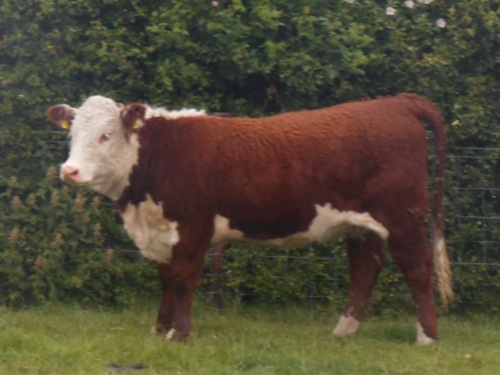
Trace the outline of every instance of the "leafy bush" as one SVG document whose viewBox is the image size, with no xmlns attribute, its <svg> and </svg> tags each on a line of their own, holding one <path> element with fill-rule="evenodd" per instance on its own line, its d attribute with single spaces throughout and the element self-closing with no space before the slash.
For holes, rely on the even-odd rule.
<svg viewBox="0 0 500 375">
<path fill-rule="evenodd" d="M 142 288 L 146 290 L 157 289 L 157 284 L 154 269 L 139 261 L 137 255 L 122 254 L 123 249 L 132 248 L 128 239 L 116 224 L 113 207 L 94 194 L 84 189 L 75 189 L 61 183 L 58 177 L 58 168 L 50 165 L 45 176 L 39 180 L 27 181 L 13 175 L 7 178 L 0 175 L 0 294 L 0 303 L 15 305 L 53 300 L 75 299 L 87 303 L 121 303 L 134 296 L 133 291 Z M 28 133 L 21 137 L 19 132 L 5 133 L 0 134 L 2 149 L 14 149 L 22 155 L 6 154 L 7 159 L 13 159 L 19 167 L 17 171 L 29 170 L 28 164 L 23 169 L 20 164 L 31 157 L 32 168 L 43 164 L 46 158 L 37 152 L 44 150 L 47 141 L 41 142 L 37 134 L 32 139 Z M 35 153 L 28 150 L 35 145 L 40 146 Z M 37 156 L 38 162 L 34 163 Z"/>
<path fill-rule="evenodd" d="M 114 218 L 110 204 L 92 205 L 95 195 L 61 186 L 55 179 L 44 174 L 66 157 L 60 134 L 36 133 L 52 128 L 44 116 L 48 106 L 62 101 L 77 106 L 83 98 L 98 92 L 124 102 L 141 101 L 173 107 L 190 106 L 243 115 L 259 115 L 289 110 L 320 107 L 350 100 L 407 91 L 423 94 L 436 102 L 446 115 L 450 144 L 447 200 L 448 240 L 455 265 L 455 283 L 459 303 L 471 301 L 484 309 L 498 309 L 497 295 L 499 286 L 498 217 L 498 139 L 500 125 L 500 62 L 496 53 L 500 48 L 500 10 L 494 0 L 429 1 L 301 0 L 274 2 L 266 0 L 230 0 L 191 2 L 172 0 L 162 3 L 134 0 L 27 0 L 23 1 L 5 0 L 0 5 L 0 111 L 1 115 L 0 214 L 0 300 L 5 303 L 18 303 L 51 298 L 91 298 L 101 302 L 122 300 L 129 288 L 155 288 L 153 267 L 121 255 L 109 258 L 108 249 L 127 249 L 131 246 Z M 342 252 L 335 247 L 301 249 L 287 254 L 298 258 L 257 258 L 262 250 L 238 246 L 228 250 L 226 287 L 238 294 L 250 291 L 280 300 L 283 296 L 302 299 L 311 289 L 335 299 L 335 292 L 346 285 L 346 261 L 333 265 L 317 259 L 329 254 L 340 260 Z M 382 274 L 374 299 L 382 302 L 399 294 L 400 279 L 393 271 Z M 86 203 L 79 209 L 74 200 Z M 282 278 L 270 277 L 278 272 Z"/>
</svg>

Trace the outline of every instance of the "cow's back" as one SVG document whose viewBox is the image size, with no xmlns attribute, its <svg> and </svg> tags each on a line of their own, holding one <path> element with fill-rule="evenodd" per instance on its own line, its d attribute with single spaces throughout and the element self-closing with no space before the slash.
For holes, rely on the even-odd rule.
<svg viewBox="0 0 500 375">
<path fill-rule="evenodd" d="M 316 206 L 330 205 L 340 211 L 366 212 L 396 190 L 414 189 L 417 183 L 425 189 L 426 159 L 424 130 L 408 108 L 407 103 L 396 98 L 389 98 L 372 101 L 356 102 L 318 110 L 287 113 L 259 119 L 202 117 L 194 119 L 184 118 L 174 121 L 152 118 L 142 131 L 141 138 L 142 148 L 139 167 L 136 172 L 142 174 L 140 181 L 150 180 L 152 195 L 157 202 L 169 202 L 166 209 L 174 219 L 181 215 L 205 215 L 211 219 L 217 215 L 228 219 L 233 227 L 252 237 L 265 239 L 284 236 L 307 230 L 316 214 Z M 425 203 L 426 194 L 422 194 L 417 204 Z M 144 187 L 138 190 L 144 195 Z"/>
</svg>

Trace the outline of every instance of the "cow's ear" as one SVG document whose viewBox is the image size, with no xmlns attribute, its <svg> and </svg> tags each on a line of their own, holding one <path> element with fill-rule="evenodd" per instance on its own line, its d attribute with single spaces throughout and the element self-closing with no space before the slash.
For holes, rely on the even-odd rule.
<svg viewBox="0 0 500 375">
<path fill-rule="evenodd" d="M 125 130 L 126 130 L 127 135 L 132 133 L 136 131 L 143 126 L 146 112 L 146 107 L 142 104 L 138 103 L 134 103 L 126 106 L 121 112 L 121 116 Z"/>
<path fill-rule="evenodd" d="M 48 110 L 47 114 L 50 120 L 56 124 L 60 128 L 66 131 L 69 131 L 71 125 L 71 121 L 74 119 L 76 111 L 68 105 L 64 104 L 57 105 L 51 106 Z"/>
</svg>

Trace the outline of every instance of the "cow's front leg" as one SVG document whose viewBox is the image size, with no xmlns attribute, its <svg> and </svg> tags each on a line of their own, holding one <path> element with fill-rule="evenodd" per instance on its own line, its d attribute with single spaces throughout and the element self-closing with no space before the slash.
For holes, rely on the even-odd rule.
<svg viewBox="0 0 500 375">
<path fill-rule="evenodd" d="M 174 290 L 174 304 L 175 308 L 173 316 L 173 327 L 167 334 L 167 338 L 176 341 L 185 341 L 192 331 L 191 317 L 192 303 L 192 298 L 199 281 L 202 273 L 204 256 L 208 243 L 204 246 L 199 244 L 195 246 L 191 243 L 182 242 L 182 241 L 174 247 L 173 256 L 171 264 L 171 274 Z"/>
<path fill-rule="evenodd" d="M 158 263 L 157 266 L 162 288 L 162 296 L 156 322 L 151 331 L 153 333 L 161 333 L 170 331 L 173 327 L 173 319 L 175 308 L 175 298 L 173 280 L 172 280 L 170 264 Z"/>
</svg>

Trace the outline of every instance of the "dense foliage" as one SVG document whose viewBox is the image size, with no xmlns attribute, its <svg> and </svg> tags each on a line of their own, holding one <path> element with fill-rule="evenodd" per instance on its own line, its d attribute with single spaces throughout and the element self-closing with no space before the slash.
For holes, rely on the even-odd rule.
<svg viewBox="0 0 500 375">
<path fill-rule="evenodd" d="M 449 245 L 455 264 L 455 284 L 459 302 L 470 302 L 487 309 L 498 309 L 500 255 L 499 250 L 498 149 L 500 98 L 500 10 L 497 0 L 432 1 L 304 0 L 282 1 L 256 0 L 185 1 L 93 0 L 0 0 L 0 156 L 0 303 L 16 304 L 55 298 L 105 303 L 123 301 L 130 291 L 155 289 L 154 266 L 120 250 L 132 248 L 116 220 L 111 203 L 86 191 L 61 186 L 53 167 L 65 158 L 64 135 L 39 131 L 52 129 L 45 116 L 47 106 L 63 101 L 76 106 L 88 95 L 99 93 L 123 102 L 142 101 L 174 107 L 187 106 L 242 115 L 257 115 L 330 105 L 350 100 L 407 91 L 425 95 L 440 105 L 449 125 L 450 149 L 447 204 Z M 226 289 L 238 293 L 252 292 L 270 299 L 324 295 L 334 299 L 345 296 L 347 273 L 343 252 L 336 246 L 299 249 L 277 259 L 275 250 L 234 246 L 226 252 Z M 374 299 L 380 303 L 398 298 L 408 301 L 398 273 L 384 272 Z M 272 257 L 255 257 L 264 252 Z"/>
</svg>

